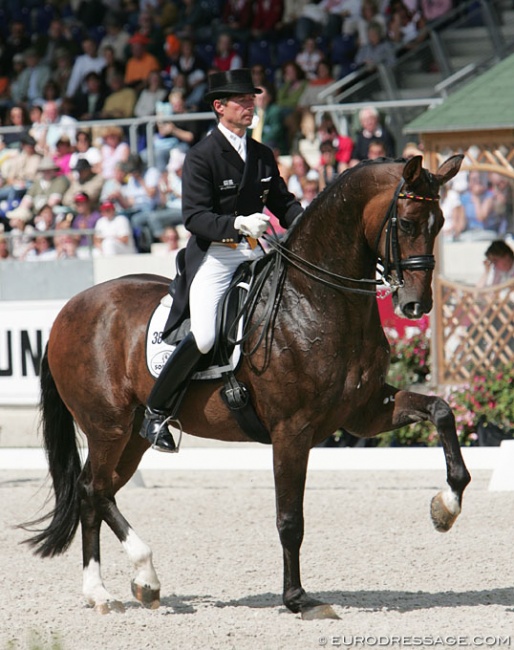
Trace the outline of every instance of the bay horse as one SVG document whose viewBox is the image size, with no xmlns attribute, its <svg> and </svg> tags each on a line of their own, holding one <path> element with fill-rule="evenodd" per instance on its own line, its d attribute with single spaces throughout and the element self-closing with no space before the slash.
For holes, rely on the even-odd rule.
<svg viewBox="0 0 514 650">
<path fill-rule="evenodd" d="M 283 273 L 279 290 L 271 291 L 268 277 L 251 317 L 252 323 L 260 323 L 270 295 L 274 296 L 271 336 L 267 344 L 258 325 L 243 345 L 246 352 L 236 376 L 248 387 L 257 415 L 271 436 L 278 533 L 283 551 L 283 603 L 304 618 L 338 617 L 329 603 L 322 603 L 307 594 L 301 585 L 299 556 L 304 530 L 303 502 L 309 451 L 341 427 L 359 437 L 369 437 L 425 419 L 436 426 L 446 460 L 448 488 L 432 497 L 430 514 L 437 531 L 449 531 L 460 511 L 463 492 L 471 478 L 461 456 L 452 410 L 444 400 L 390 386 L 386 381 L 390 351 L 380 321 L 376 298 L 377 264 L 382 265 L 382 279 L 391 289 L 397 314 L 416 320 L 432 308 L 433 246 L 444 220 L 438 201 L 440 187 L 458 173 L 463 156 L 450 156 L 434 174 L 425 169 L 419 156 L 411 159 L 366 161 L 344 172 L 311 203 L 282 240 L 269 238 L 269 256 L 279 260 Z M 152 562 L 152 552 L 118 510 L 114 495 L 131 479 L 150 444 L 139 435 L 146 400 L 154 381 L 145 364 L 145 333 L 152 311 L 168 290 L 169 279 L 153 275 L 130 275 L 91 287 L 68 301 L 53 324 L 41 366 L 41 426 L 56 503 L 52 511 L 24 527 L 33 533 L 27 543 L 43 558 L 65 553 L 81 523 L 83 554 L 83 593 L 88 603 L 102 613 L 125 609 L 104 587 L 100 567 L 100 526 L 104 521 L 122 544 L 134 568 L 132 594 L 149 609 L 160 606 L 160 583 Z M 197 436 L 225 441 L 249 441 L 220 397 L 221 381 L 192 381 L 179 413 L 184 432 Z M 88 438 L 88 458 L 81 465 L 74 422 Z"/>
</svg>

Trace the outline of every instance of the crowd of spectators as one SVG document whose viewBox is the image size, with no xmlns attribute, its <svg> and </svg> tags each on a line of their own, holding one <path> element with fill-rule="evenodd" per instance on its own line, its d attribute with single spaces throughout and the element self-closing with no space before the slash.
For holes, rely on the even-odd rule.
<svg viewBox="0 0 514 650">
<path fill-rule="evenodd" d="M 334 122 L 325 116 L 319 124 L 310 110 L 320 90 L 354 69 L 372 70 L 379 62 L 391 63 L 399 53 L 425 37 L 427 26 L 454 6 L 458 0 L 314 0 L 177 0 L 169 3 L 162 0 L 82 0 L 16 3 L 5 1 L 0 11 L 0 125 L 14 127 L 0 136 L 0 228 L 18 235 L 11 253 L 19 258 L 40 259 L 72 255 L 70 246 L 63 248 L 57 243 L 71 236 L 47 238 L 46 251 L 35 236 L 42 231 L 83 227 L 94 231 L 99 221 L 103 232 L 120 233 L 118 244 L 109 246 L 99 234 L 78 240 L 74 255 L 145 252 L 162 237 L 166 227 L 181 224 L 180 174 L 183 157 L 192 145 L 206 135 L 214 122 L 195 119 L 195 112 L 211 110 L 203 99 L 210 71 L 250 66 L 255 84 L 264 91 L 255 102 L 259 120 L 251 135 L 274 149 L 285 179 L 305 205 L 343 170 L 365 158 L 399 155 L 393 138 L 378 113 L 370 107 L 359 114 L 359 126 L 351 136 L 340 135 Z M 118 119 L 151 116 L 161 117 L 149 142 L 143 124 L 138 132 L 137 155 L 128 143 L 128 131 L 117 123 Z M 302 139 L 316 144 L 318 154 L 299 174 Z M 103 121 L 102 125 L 83 127 L 84 122 Z M 173 121 L 173 114 L 187 119 Z M 289 166 L 279 160 L 286 155 Z M 131 235 L 125 238 L 127 222 Z"/>
</svg>

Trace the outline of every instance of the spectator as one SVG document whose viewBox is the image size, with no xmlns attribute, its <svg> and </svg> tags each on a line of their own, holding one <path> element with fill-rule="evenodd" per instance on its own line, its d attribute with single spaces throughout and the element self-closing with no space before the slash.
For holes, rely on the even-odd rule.
<svg viewBox="0 0 514 650">
<path fill-rule="evenodd" d="M 41 61 L 53 69 L 57 66 L 58 56 L 64 51 L 68 53 L 70 59 L 77 54 L 77 47 L 72 37 L 69 29 L 61 18 L 56 17 L 51 20 L 47 31 L 43 33 L 38 33 L 35 37 L 34 44 L 40 55 Z"/>
<path fill-rule="evenodd" d="M 302 184 L 302 198 L 300 202 L 304 210 L 314 200 L 319 193 L 320 188 L 319 179 L 319 175 L 317 171 L 311 170 L 303 181 Z"/>
<path fill-rule="evenodd" d="M 12 60 L 16 54 L 22 54 L 32 45 L 30 36 L 27 32 L 25 24 L 22 20 L 14 19 L 7 25 L 8 32 L 5 44 L 6 54 L 8 60 Z"/>
<path fill-rule="evenodd" d="M 100 217 L 95 224 L 94 245 L 96 254 L 100 254 L 105 256 L 125 254 L 132 254 L 137 252 L 135 246 L 130 221 L 124 214 L 116 214 L 115 204 L 109 201 L 101 203 L 100 210 Z"/>
<path fill-rule="evenodd" d="M 278 86 L 277 90 L 276 103 L 282 110 L 282 114 L 284 122 L 288 135 L 288 145 L 291 150 L 297 138 L 301 136 L 300 129 L 302 114 L 302 109 L 298 107 L 299 101 L 308 84 L 303 71 L 295 61 L 289 61 L 284 64 L 282 68 L 282 81 Z"/>
<path fill-rule="evenodd" d="M 179 39 L 186 38 L 194 38 L 199 42 L 209 42 L 213 41 L 213 25 L 218 16 L 218 9 L 219 5 L 216 3 L 198 2 L 198 0 L 183 0 L 179 5 L 177 19 L 173 27 L 174 32 Z"/>
<path fill-rule="evenodd" d="M 64 194 L 62 200 L 63 206 L 74 207 L 75 198 L 78 194 L 82 193 L 87 195 L 94 206 L 98 205 L 102 189 L 104 184 L 104 180 L 101 174 L 94 172 L 87 158 L 81 158 L 77 160 L 73 170 L 74 174 L 68 188 Z"/>
<path fill-rule="evenodd" d="M 54 235 L 54 245 L 57 253 L 56 258 L 59 259 L 75 259 L 79 257 L 79 237 L 68 232 L 64 232 Z M 68 230 L 69 224 L 65 222 L 56 223 L 56 230 Z"/>
<path fill-rule="evenodd" d="M 165 56 L 164 48 L 165 46 L 165 38 L 162 29 L 154 17 L 154 9 L 149 7 L 144 8 L 142 7 L 139 13 L 138 20 L 138 28 L 134 35 L 140 34 L 147 38 L 148 42 L 147 47 L 148 52 L 156 58 L 159 63 L 159 67 L 163 67 Z"/>
<path fill-rule="evenodd" d="M 12 103 L 21 105 L 23 100 L 20 85 L 20 77 L 25 68 L 25 59 L 24 54 L 20 53 L 14 55 L 12 59 L 12 69 L 9 73 L 8 78 L 8 87 L 6 93 L 6 100 L 5 102 L 9 107 Z"/>
<path fill-rule="evenodd" d="M 71 171 L 70 162 L 73 151 L 69 135 L 63 132 L 56 144 L 56 153 L 52 156 L 54 161 L 59 168 L 58 174 L 63 174 L 69 176 Z"/>
<path fill-rule="evenodd" d="M 426 33 L 424 29 L 424 19 L 415 2 L 415 8 L 411 11 L 402 0 L 394 0 L 390 5 L 390 16 L 388 24 L 388 39 L 396 46 L 396 50 L 399 55 L 410 49 L 426 37 Z"/>
<path fill-rule="evenodd" d="M 514 235 L 514 211 L 513 188 L 512 180 L 502 174 L 493 172 L 489 174 L 489 182 L 490 188 L 493 194 L 493 204 L 491 212 L 491 220 L 497 223 L 497 229 L 500 234 Z"/>
<path fill-rule="evenodd" d="M 488 187 L 488 180 L 487 173 L 473 170 L 468 174 L 468 189 L 461 194 L 461 205 L 455 208 L 456 229 L 459 234 L 459 240 L 465 241 L 488 240 L 496 239 L 498 235 L 498 224 L 492 215 L 493 201 L 493 193 Z"/>
<path fill-rule="evenodd" d="M 371 160 L 375 160 L 377 159 L 386 157 L 386 152 L 384 143 L 380 140 L 372 140 L 368 146 L 368 152 L 367 159 Z"/>
<path fill-rule="evenodd" d="M 20 138 L 20 151 L 15 155 L 7 159 L 0 167 L 1 186 L 0 193 L 0 200 L 6 200 L 9 206 L 13 204 L 21 199 L 36 177 L 41 159 L 40 155 L 36 153 L 35 148 L 36 142 L 34 138 L 25 132 Z"/>
<path fill-rule="evenodd" d="M 47 204 L 53 207 L 60 205 L 64 194 L 69 185 L 69 181 L 67 177 L 63 175 L 58 175 L 59 168 L 51 157 L 45 157 L 41 159 L 38 168 L 38 175 L 23 197 L 20 203 L 20 207 L 30 212 L 31 217 L 38 212 L 43 205 Z"/>
<path fill-rule="evenodd" d="M 124 19 L 120 12 L 111 11 L 105 16 L 104 25 L 106 32 L 99 44 L 99 51 L 103 53 L 106 47 L 112 48 L 115 60 L 122 62 L 126 60 L 126 53 L 129 47 L 130 34 L 124 29 Z"/>
<path fill-rule="evenodd" d="M 337 148 L 332 140 L 327 140 L 320 144 L 320 163 L 318 172 L 319 172 L 320 183 L 319 184 L 320 190 L 322 190 L 336 180 L 340 172 L 337 160 Z"/>
<path fill-rule="evenodd" d="M 56 222 L 54 211 L 51 205 L 45 204 L 39 210 L 35 216 L 33 221 L 35 228 L 39 232 L 45 232 L 54 229 Z"/>
<path fill-rule="evenodd" d="M 102 135 L 102 144 L 100 148 L 102 157 L 101 170 L 104 179 L 113 178 L 115 165 L 119 162 L 126 162 L 130 154 L 130 148 L 124 138 L 123 128 L 116 126 L 107 126 L 101 131 Z"/>
<path fill-rule="evenodd" d="M 147 51 L 150 40 L 144 34 L 136 33 L 130 38 L 129 43 L 131 47 L 131 55 L 127 61 L 124 80 L 126 85 L 132 87 L 138 94 L 143 88 L 146 80 L 151 71 L 161 71 L 161 64 L 155 56 Z"/>
<path fill-rule="evenodd" d="M 87 130 L 78 130 L 76 134 L 76 145 L 75 150 L 72 154 L 70 161 L 70 167 L 72 171 L 76 169 L 78 160 L 83 159 L 87 160 L 94 174 L 98 174 L 101 170 L 102 155 L 99 148 L 92 145 L 92 140 L 91 133 Z"/>
<path fill-rule="evenodd" d="M 502 240 L 493 240 L 485 252 L 484 271 L 477 284 L 479 288 L 487 287 L 501 284 L 510 280 L 514 279 L 514 251 L 509 245 Z"/>
<path fill-rule="evenodd" d="M 324 54 L 317 46 L 315 37 L 308 37 L 303 42 L 302 47 L 295 59 L 296 63 L 301 67 L 307 79 L 312 80 L 317 78 L 318 63 L 326 58 Z"/>
<path fill-rule="evenodd" d="M 106 63 L 104 58 L 98 54 L 98 46 L 94 40 L 87 35 L 81 42 L 83 54 L 76 58 L 72 70 L 66 91 L 67 97 L 72 97 L 81 89 L 86 92 L 86 87 L 84 81 L 87 74 L 92 71 L 96 72 L 100 74 Z"/>
<path fill-rule="evenodd" d="M 182 74 L 187 79 L 188 93 L 186 99 L 186 105 L 189 110 L 197 110 L 202 103 L 207 86 L 207 69 L 201 58 L 197 56 L 194 51 L 194 43 L 192 39 L 185 38 L 181 40 L 179 53 L 171 59 L 168 71 L 172 85 L 176 84 L 177 77 Z"/>
<path fill-rule="evenodd" d="M 253 4 L 253 8 L 250 27 L 251 38 L 255 40 L 265 39 L 273 43 L 280 39 L 282 24 L 282 19 L 284 11 L 284 5 L 283 0 L 256 0 Z"/>
<path fill-rule="evenodd" d="M 387 157 L 395 157 L 395 142 L 393 136 L 385 125 L 381 122 L 379 113 L 373 106 L 363 107 L 359 112 L 359 120 L 361 128 L 357 133 L 354 139 L 355 144 L 351 164 L 358 162 L 367 158 L 369 144 L 371 140 L 380 140 L 384 143 Z"/>
<path fill-rule="evenodd" d="M 125 84 L 123 76 L 120 72 L 114 72 L 110 78 L 110 90 L 105 99 L 103 107 L 100 113 L 100 119 L 127 118 L 132 117 L 134 113 L 134 109 L 137 99 L 137 94 L 134 88 Z"/>
<path fill-rule="evenodd" d="M 457 240 L 464 227 L 464 222 L 463 215 L 458 209 L 461 205 L 461 195 L 468 187 L 467 172 L 461 171 L 448 183 L 441 188 L 441 193 L 440 206 L 445 219 L 442 230 L 443 237 Z"/>
<path fill-rule="evenodd" d="M 396 51 L 393 45 L 385 36 L 382 25 L 377 21 L 371 21 L 368 26 L 368 36 L 367 43 L 359 46 L 355 55 L 354 63 L 356 68 L 364 68 L 370 72 L 374 71 L 379 64 L 383 64 L 387 66 L 392 66 L 396 60 Z"/>
<path fill-rule="evenodd" d="M 83 120 L 87 121 L 99 119 L 108 93 L 103 85 L 101 76 L 99 73 L 92 71 L 85 76 L 86 91 L 79 90 L 74 97 L 75 111 L 75 117 L 79 120 Z"/>
<path fill-rule="evenodd" d="M 61 96 L 64 96 L 67 89 L 73 68 L 73 59 L 69 50 L 65 48 L 58 48 L 55 53 L 55 63 L 52 68 L 51 79 L 57 83 L 61 91 Z"/>
<path fill-rule="evenodd" d="M 142 117 L 150 115 L 155 115 L 157 102 L 163 102 L 165 99 L 168 93 L 163 84 L 161 75 L 159 71 L 155 70 L 149 74 L 144 87 L 138 98 L 133 111 L 136 117 Z"/>
<path fill-rule="evenodd" d="M 26 253 L 32 246 L 31 237 L 35 230 L 31 223 L 32 217 L 32 212 L 21 205 L 9 211 L 5 214 L 9 220 L 10 234 L 10 240 L 12 255 L 15 259 L 22 259 Z"/>
<path fill-rule="evenodd" d="M 368 33 L 369 26 L 372 22 L 380 24 L 383 33 L 387 33 L 387 24 L 385 15 L 381 13 L 378 0 L 362 0 L 360 13 L 359 17 L 349 18 L 345 20 L 343 28 L 343 33 L 347 34 L 356 35 L 358 46 L 363 46 L 369 44 Z"/>
<path fill-rule="evenodd" d="M 258 86 L 262 92 L 255 97 L 254 125 L 251 131 L 251 137 L 255 140 L 263 143 L 272 148 L 278 148 L 281 155 L 288 155 L 290 150 L 284 127 L 281 108 L 275 103 L 271 88 L 267 85 Z"/>
<path fill-rule="evenodd" d="M 157 122 L 157 133 L 154 135 L 153 144 L 155 159 L 155 165 L 160 172 L 164 172 L 169 160 L 170 151 L 176 147 L 183 151 L 187 151 L 190 147 L 198 141 L 200 137 L 200 126 L 197 120 L 193 119 L 176 121 L 167 121 Z M 158 105 L 158 115 L 161 110 L 165 110 L 165 114 L 172 115 L 185 115 L 189 113 L 186 107 L 184 93 L 178 90 L 172 90 L 168 97 L 168 105 L 162 106 Z M 148 150 L 142 150 L 141 156 L 146 165 L 148 162 Z"/>
<path fill-rule="evenodd" d="M 24 260 L 29 261 L 52 261 L 57 259 L 57 252 L 54 246 L 53 238 L 47 235 L 35 235 L 32 240 L 31 245 L 28 249 L 23 257 Z"/>
<path fill-rule="evenodd" d="M 121 74 L 124 79 L 126 67 L 125 60 L 120 61 L 115 58 L 114 48 L 106 46 L 100 51 L 106 62 L 106 64 L 101 73 L 102 86 L 105 88 L 110 88 L 111 79 L 114 74 Z"/>
<path fill-rule="evenodd" d="M 19 147 L 22 135 L 28 132 L 30 127 L 30 118 L 27 110 L 23 104 L 17 104 L 12 106 L 9 110 L 5 125 L 18 127 L 19 130 L 15 132 L 3 134 L 3 143 L 6 147 L 15 149 Z"/>
<path fill-rule="evenodd" d="M 5 260 L 10 260 L 14 257 L 11 255 L 9 241 L 4 234 L 4 227 L 2 223 L 0 226 L 0 261 Z"/>
<path fill-rule="evenodd" d="M 307 175 L 311 170 L 310 166 L 306 159 L 299 151 L 294 151 L 291 157 L 291 170 L 287 182 L 287 186 L 289 191 L 294 194 L 298 201 L 303 198 L 303 185 Z"/>
<path fill-rule="evenodd" d="M 359 18 L 361 9 L 361 0 L 322 0 L 318 6 L 326 13 L 326 21 L 323 27 L 322 34 L 329 42 L 344 32 L 344 27 L 347 22 L 353 23 Z"/>
<path fill-rule="evenodd" d="M 73 147 L 76 141 L 76 131 L 75 126 L 77 122 L 76 119 L 65 113 L 65 104 L 58 105 L 56 101 L 46 101 L 43 107 L 41 125 L 43 128 L 37 130 L 38 148 L 46 155 L 53 155 L 56 151 L 56 144 L 63 134 L 67 134 Z M 36 137 L 34 130 L 33 132 L 34 137 Z"/>
<path fill-rule="evenodd" d="M 250 37 L 250 30 L 252 15 L 252 0 L 225 0 L 222 11 L 221 20 L 223 33 L 230 37 L 230 44 L 234 40 L 242 42 L 247 42 Z M 223 71 L 240 67 L 241 60 L 239 64 L 224 68 L 217 68 Z"/>
<path fill-rule="evenodd" d="M 243 63 L 242 59 L 234 47 L 231 33 L 223 32 L 218 35 L 216 42 L 215 53 L 212 64 L 216 70 L 225 72 L 229 70 L 237 69 L 242 67 Z"/>
<path fill-rule="evenodd" d="M 313 142 L 316 135 L 316 121 L 314 113 L 311 110 L 311 106 L 324 102 L 318 98 L 320 92 L 335 81 L 332 75 L 332 69 L 328 60 L 322 58 L 317 65 L 315 78 L 310 80 L 307 86 L 299 99 L 298 104 L 302 110 L 301 125 L 301 132 L 304 137 Z"/>
<path fill-rule="evenodd" d="M 352 139 L 348 136 L 342 135 L 338 132 L 337 128 L 331 116 L 326 112 L 322 117 L 316 134 L 320 144 L 330 139 L 336 149 L 336 160 L 338 164 L 338 172 L 344 171 L 350 164 L 352 156 L 354 144 Z"/>
<path fill-rule="evenodd" d="M 18 90 L 21 101 L 28 105 L 42 98 L 45 85 L 51 77 L 51 70 L 49 66 L 41 61 L 39 53 L 35 47 L 30 47 L 24 52 L 25 66 L 19 77 L 18 84 L 19 82 Z"/>
<path fill-rule="evenodd" d="M 122 201 L 123 189 L 127 181 L 127 172 L 129 168 L 129 163 L 125 162 L 119 162 L 115 164 L 114 175 L 112 178 L 106 180 L 103 184 L 100 196 L 100 203 L 109 200 L 115 203 L 116 211 L 124 211 L 121 202 Z"/>
<path fill-rule="evenodd" d="M 165 256 L 168 262 L 171 261 L 172 265 L 174 265 L 177 253 L 181 249 L 180 238 L 177 228 L 174 226 L 170 225 L 165 227 L 160 237 L 160 242 L 164 244 L 164 247 L 158 249 L 157 254 Z"/>
<path fill-rule="evenodd" d="M 74 208 L 76 213 L 71 222 L 71 228 L 79 230 L 90 230 L 95 228 L 96 224 L 100 217 L 99 211 L 93 209 L 88 195 L 83 192 L 78 192 L 74 198 Z M 86 234 L 80 234 L 79 247 L 83 249 L 82 254 L 84 254 L 84 250 L 85 248 L 89 249 L 92 240 L 90 235 Z"/>
<path fill-rule="evenodd" d="M 308 34 L 297 34 L 296 31 L 298 20 L 302 12 L 304 7 L 307 3 L 307 0 L 283 0 L 283 9 L 282 16 L 279 22 L 276 26 L 276 31 L 278 32 L 280 39 L 288 39 L 295 38 L 299 42 L 303 42 Z"/>
</svg>

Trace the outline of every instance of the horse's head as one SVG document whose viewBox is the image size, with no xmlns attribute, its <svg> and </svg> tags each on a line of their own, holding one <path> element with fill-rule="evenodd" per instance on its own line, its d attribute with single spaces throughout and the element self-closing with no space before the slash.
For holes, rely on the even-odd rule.
<svg viewBox="0 0 514 650">
<path fill-rule="evenodd" d="M 439 205 L 439 188 L 458 173 L 463 159 L 460 154 L 451 157 L 440 166 L 436 174 L 432 174 L 422 167 L 422 156 L 414 157 L 405 163 L 401 179 L 396 188 L 378 235 L 376 250 L 384 265 L 384 276 L 393 288 L 393 301 L 397 315 L 408 318 L 417 319 L 432 309 L 432 291 L 431 287 L 432 273 L 435 263 L 433 252 L 435 239 L 445 221 Z"/>
</svg>

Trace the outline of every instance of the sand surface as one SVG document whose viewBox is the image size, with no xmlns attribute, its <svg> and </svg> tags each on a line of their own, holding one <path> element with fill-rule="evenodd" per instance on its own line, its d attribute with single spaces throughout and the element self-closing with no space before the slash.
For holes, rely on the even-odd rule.
<svg viewBox="0 0 514 650">
<path fill-rule="evenodd" d="M 321 647 L 374 648 L 449 647 L 514 647 L 514 570 L 513 566 L 514 492 L 488 492 L 489 471 L 475 471 L 465 497 L 463 513 L 449 534 L 434 532 L 429 516 L 429 499 L 446 484 L 443 471 L 391 471 L 309 472 L 305 501 L 306 529 L 302 553 L 302 578 L 305 589 L 316 598 L 331 603 L 341 620 L 306 621 L 286 610 L 281 601 L 282 569 L 281 550 L 275 526 L 273 479 L 269 471 L 148 471 L 143 472 L 145 487 L 126 487 L 117 498 L 122 513 L 153 549 L 155 566 L 162 584 L 160 609 L 145 610 L 131 598 L 132 569 L 120 544 L 105 526 L 102 530 L 102 568 L 106 587 L 125 604 L 126 613 L 101 616 L 85 604 L 82 594 L 80 534 L 65 555 L 46 561 L 33 556 L 27 546 L 19 544 L 27 534 L 13 526 L 36 515 L 49 491 L 41 471 L 0 471 L 0 584 L 0 649 L 76 650 L 161 649 L 314 650 Z"/>
</svg>

